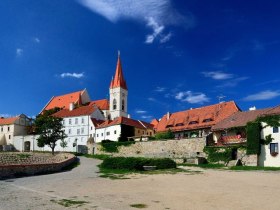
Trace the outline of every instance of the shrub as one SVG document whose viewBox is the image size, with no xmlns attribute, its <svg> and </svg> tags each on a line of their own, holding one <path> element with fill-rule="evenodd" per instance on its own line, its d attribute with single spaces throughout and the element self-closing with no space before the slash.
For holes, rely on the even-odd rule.
<svg viewBox="0 0 280 210">
<path fill-rule="evenodd" d="M 208 155 L 207 160 L 210 162 L 217 162 L 222 161 L 226 163 L 228 163 L 232 158 L 232 148 L 228 147 L 222 147 L 224 148 L 216 147 L 205 147 L 203 151 Z"/>
<path fill-rule="evenodd" d="M 247 129 L 246 127 L 247 137 L 247 155 L 254 154 L 260 154 L 260 132 L 261 128 L 260 123 L 256 122 L 251 122 L 247 123 Z"/>
<path fill-rule="evenodd" d="M 155 135 L 155 139 L 174 139 L 175 136 L 170 129 L 166 132 L 158 133 Z"/>
<path fill-rule="evenodd" d="M 105 152 L 114 153 L 118 152 L 118 147 L 121 146 L 128 146 L 135 143 L 134 141 L 128 141 L 120 142 L 116 142 L 108 140 L 104 140 L 101 142 L 102 148 Z"/>
<path fill-rule="evenodd" d="M 156 166 L 157 169 L 163 169 L 176 168 L 176 163 L 172 160 L 168 158 L 159 159 L 145 158 L 125 157 L 111 157 L 104 160 L 100 167 L 106 169 L 118 169 L 137 170 L 144 170 L 142 166 Z"/>
</svg>

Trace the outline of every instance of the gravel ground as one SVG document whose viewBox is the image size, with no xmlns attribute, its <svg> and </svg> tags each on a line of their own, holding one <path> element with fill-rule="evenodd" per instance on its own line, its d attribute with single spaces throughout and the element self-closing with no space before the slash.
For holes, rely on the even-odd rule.
<svg viewBox="0 0 280 210">
<path fill-rule="evenodd" d="M 132 179 L 112 180 L 99 177 L 97 165 L 101 162 L 98 160 L 81 157 L 81 165 L 71 171 L 53 174 L 5 180 L 0 181 L 0 210 L 16 210 L 41 209 L 45 210 L 68 209 L 94 209 L 98 210 L 113 209 L 120 210 L 137 209 L 129 206 L 133 204 L 145 204 L 147 209 L 157 210 L 166 209 L 178 210 L 191 209 L 263 209 L 279 209 L 280 205 L 277 197 L 280 193 L 279 172 L 239 172 L 215 170 L 205 170 L 201 173 L 180 173 L 173 175 L 169 174 L 149 175 L 134 175 L 130 177 Z M 74 205 L 67 207 L 59 203 L 64 199 L 88 202 L 78 205 Z"/>
</svg>

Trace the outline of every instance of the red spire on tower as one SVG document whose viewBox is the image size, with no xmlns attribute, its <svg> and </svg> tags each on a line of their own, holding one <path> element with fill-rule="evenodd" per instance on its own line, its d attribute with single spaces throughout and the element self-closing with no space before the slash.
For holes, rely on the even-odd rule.
<svg viewBox="0 0 280 210">
<path fill-rule="evenodd" d="M 111 82 L 110 87 L 110 89 L 118 87 L 120 87 L 127 90 L 127 87 L 126 82 L 123 75 L 121 63 L 120 57 L 120 53 L 118 50 L 118 57 L 116 69 L 115 75 Z"/>
</svg>

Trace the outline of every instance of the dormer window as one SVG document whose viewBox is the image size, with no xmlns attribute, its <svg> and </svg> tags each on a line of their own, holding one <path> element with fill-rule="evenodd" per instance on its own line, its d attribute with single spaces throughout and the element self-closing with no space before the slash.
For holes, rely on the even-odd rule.
<svg viewBox="0 0 280 210">
<path fill-rule="evenodd" d="M 193 116 L 189 118 L 189 125 L 198 124 L 199 122 L 199 117 L 197 116 Z"/>
<path fill-rule="evenodd" d="M 204 123 L 209 122 L 213 121 L 214 120 L 210 118 L 206 119 L 204 119 L 203 122 L 206 122 Z"/>
<path fill-rule="evenodd" d="M 190 120 L 189 125 L 198 124 L 198 121 L 191 121 Z"/>
</svg>

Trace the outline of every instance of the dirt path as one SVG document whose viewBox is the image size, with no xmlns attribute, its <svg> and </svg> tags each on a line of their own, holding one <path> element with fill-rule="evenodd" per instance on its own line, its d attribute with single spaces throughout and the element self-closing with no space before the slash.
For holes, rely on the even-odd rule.
<svg viewBox="0 0 280 210">
<path fill-rule="evenodd" d="M 277 198 L 280 193 L 279 172 L 237 172 L 227 171 L 207 170 L 200 174 L 196 173 L 192 175 L 181 173 L 173 175 L 168 174 L 156 175 L 136 175 L 133 179 L 114 180 L 99 178 L 97 165 L 100 161 L 82 157 L 80 166 L 68 172 L 54 174 L 0 181 L 0 210 L 55 209 L 95 209 L 99 210 L 110 209 L 137 209 L 129 206 L 133 204 L 145 204 L 147 209 L 170 209 L 174 210 L 191 209 L 267 209 L 279 209 L 280 205 Z M 68 207 L 59 204 L 63 199 L 72 200 L 85 203 Z"/>
</svg>

